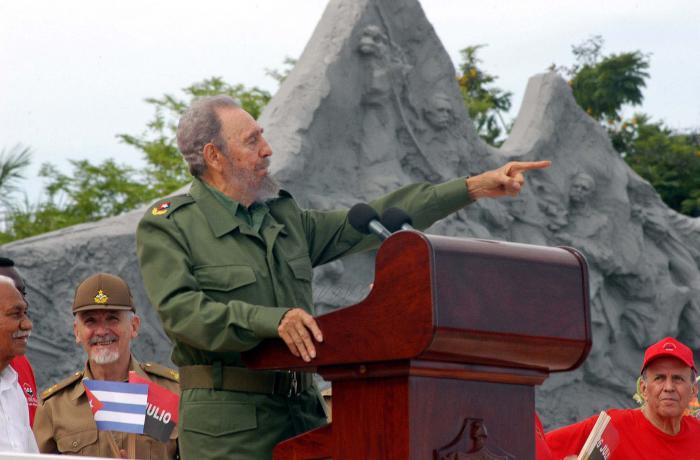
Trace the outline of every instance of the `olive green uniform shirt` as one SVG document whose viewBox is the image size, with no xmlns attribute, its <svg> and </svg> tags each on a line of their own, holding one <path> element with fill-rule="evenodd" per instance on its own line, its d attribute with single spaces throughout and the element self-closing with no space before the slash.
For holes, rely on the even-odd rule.
<svg viewBox="0 0 700 460">
<path fill-rule="evenodd" d="M 220 362 L 224 365 L 241 366 L 240 352 L 253 348 L 263 339 L 277 337 L 277 326 L 287 309 L 299 307 L 314 315 L 311 286 L 312 268 L 351 253 L 374 248 L 380 243 L 376 236 L 361 234 L 348 224 L 347 210 L 321 211 L 301 209 L 287 192 L 281 191 L 279 197 L 266 202 L 267 209 L 258 214 L 259 225 L 241 215 L 240 209 L 228 205 L 199 180 L 195 178 L 189 193 L 161 200 L 140 221 L 137 232 L 137 251 L 146 292 L 159 314 L 166 333 L 174 342 L 172 361 L 179 366 Z M 401 208 L 411 216 L 415 227 L 421 229 L 467 205 L 470 201 L 464 178 L 460 178 L 439 185 L 421 184 L 408 185 L 369 204 L 380 214 L 390 206 Z"/>
</svg>

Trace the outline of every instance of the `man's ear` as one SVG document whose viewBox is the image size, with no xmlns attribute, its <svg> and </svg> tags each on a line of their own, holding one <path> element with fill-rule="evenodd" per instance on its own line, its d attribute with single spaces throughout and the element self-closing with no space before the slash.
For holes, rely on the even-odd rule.
<svg viewBox="0 0 700 460">
<path fill-rule="evenodd" d="M 134 314 L 131 321 L 131 338 L 134 338 L 138 336 L 138 333 L 140 329 L 140 325 L 141 323 L 140 318 L 138 315 Z"/>
<path fill-rule="evenodd" d="M 77 321 L 79 320 L 77 316 L 74 317 L 73 330 L 75 338 L 75 342 L 79 345 L 80 341 L 78 334 L 77 327 Z"/>
<path fill-rule="evenodd" d="M 643 398 L 645 402 L 647 399 L 647 390 L 648 388 L 646 380 L 643 378 L 641 378 L 639 384 L 639 393 Z"/>
<path fill-rule="evenodd" d="M 221 171 L 222 153 L 213 143 L 209 143 L 204 146 L 203 151 L 203 158 L 207 168 L 210 168 L 216 171 Z"/>
</svg>

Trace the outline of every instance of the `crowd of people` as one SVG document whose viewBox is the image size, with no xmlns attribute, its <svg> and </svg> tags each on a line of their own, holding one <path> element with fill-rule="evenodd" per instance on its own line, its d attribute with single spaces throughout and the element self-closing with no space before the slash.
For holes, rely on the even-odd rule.
<svg viewBox="0 0 700 460">
<path fill-rule="evenodd" d="M 24 357 L 31 329 L 23 282 L 8 258 L 0 266 L 0 421 L 0 451 L 56 453 L 89 456 L 136 458 L 206 458 L 267 459 L 278 442 L 327 423 L 327 414 L 318 390 L 307 373 L 253 371 L 244 367 L 240 354 L 267 338 L 280 337 L 293 355 L 310 362 L 316 357 L 316 344 L 325 338 L 315 319 L 311 290 L 312 268 L 352 253 L 377 247 L 380 239 L 362 233 L 348 223 L 347 210 L 321 211 L 304 209 L 268 175 L 271 152 L 259 124 L 229 96 L 199 98 L 182 114 L 177 133 L 178 146 L 194 178 L 189 192 L 161 200 L 146 212 L 137 229 L 137 254 L 147 294 L 173 344 L 172 360 L 178 371 L 153 363 L 139 363 L 130 350 L 141 322 L 128 285 L 121 278 L 107 273 L 96 273 L 78 284 L 72 305 L 73 335 L 88 357 L 84 369 L 51 386 L 38 397 L 31 368 Z M 610 410 L 610 414 L 623 442 L 613 458 L 700 458 L 690 439 L 697 438 L 700 422 L 683 414 L 690 400 L 698 396 L 692 350 L 669 337 L 648 348 L 642 368 L 642 392 L 647 404 L 640 410 Z M 130 371 L 180 394 L 179 424 L 166 444 L 142 435 L 98 431 L 82 379 L 127 381 Z M 406 211 L 420 230 L 479 199 L 518 195 L 524 184 L 524 172 L 549 167 L 549 161 L 510 162 L 494 170 L 440 184 L 411 184 L 369 203 L 379 214 L 394 205 Z M 575 457 L 588 436 L 595 418 L 545 434 L 536 416 L 537 459 Z"/>
</svg>

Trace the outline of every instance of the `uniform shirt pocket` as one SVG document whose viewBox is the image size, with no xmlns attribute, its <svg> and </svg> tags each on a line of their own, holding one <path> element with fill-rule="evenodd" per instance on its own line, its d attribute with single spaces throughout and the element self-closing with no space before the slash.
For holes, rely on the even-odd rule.
<svg viewBox="0 0 700 460">
<path fill-rule="evenodd" d="M 219 437 L 257 428 L 256 408 L 254 404 L 220 401 L 213 401 L 209 402 L 188 402 L 182 406 L 182 419 L 183 423 L 182 430 L 214 437 Z M 225 414 L 225 416 L 215 416 L 211 414 Z"/>
<path fill-rule="evenodd" d="M 288 260 L 288 263 L 293 273 L 295 278 L 301 280 L 311 282 L 313 276 L 313 272 L 310 259 L 307 255 L 302 256 Z"/>
<path fill-rule="evenodd" d="M 227 292 L 256 282 L 256 276 L 253 270 L 250 266 L 238 265 L 221 265 L 219 266 L 201 266 L 194 268 L 194 275 L 201 289 L 206 290 Z"/>
<path fill-rule="evenodd" d="M 99 455 L 99 447 L 97 443 L 98 437 L 98 433 L 96 429 L 92 429 L 88 430 L 67 434 L 57 439 L 56 441 L 59 452 L 66 454 L 77 454 L 95 456 Z"/>
</svg>

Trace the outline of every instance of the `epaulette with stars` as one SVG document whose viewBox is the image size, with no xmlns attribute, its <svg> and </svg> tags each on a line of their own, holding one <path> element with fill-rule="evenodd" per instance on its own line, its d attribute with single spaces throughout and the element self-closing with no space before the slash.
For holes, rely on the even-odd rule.
<svg viewBox="0 0 700 460">
<path fill-rule="evenodd" d="M 76 382 L 82 379 L 83 375 L 83 371 L 77 371 L 68 377 L 61 381 L 53 385 L 41 393 L 41 397 L 44 401 Z"/>
<path fill-rule="evenodd" d="M 155 363 L 147 362 L 145 363 L 140 363 L 141 367 L 146 373 L 162 377 L 175 382 L 179 382 L 179 373 L 176 371 L 165 366 Z"/>
</svg>

